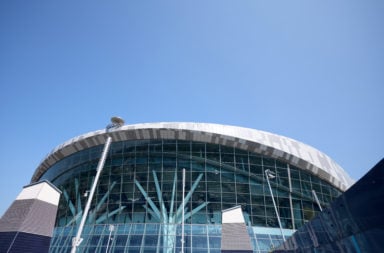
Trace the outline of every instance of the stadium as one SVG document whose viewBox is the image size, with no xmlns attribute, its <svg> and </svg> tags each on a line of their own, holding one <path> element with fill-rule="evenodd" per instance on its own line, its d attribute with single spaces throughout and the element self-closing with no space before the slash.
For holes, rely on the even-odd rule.
<svg viewBox="0 0 384 253">
<path fill-rule="evenodd" d="M 31 183 L 47 180 L 62 191 L 50 251 L 57 253 L 70 251 L 84 211 L 85 204 L 96 175 L 96 169 L 108 136 L 112 139 L 89 211 L 82 235 L 83 239 L 76 252 L 155 252 L 223 252 L 223 211 L 240 207 L 250 242 L 251 252 L 269 252 L 278 246 L 352 185 L 353 181 L 341 167 L 325 154 L 310 146 L 286 137 L 262 131 L 242 127 L 205 123 L 165 122 L 126 125 L 116 128 L 95 131 L 73 138 L 54 149 L 40 164 L 33 175 Z"/>
</svg>

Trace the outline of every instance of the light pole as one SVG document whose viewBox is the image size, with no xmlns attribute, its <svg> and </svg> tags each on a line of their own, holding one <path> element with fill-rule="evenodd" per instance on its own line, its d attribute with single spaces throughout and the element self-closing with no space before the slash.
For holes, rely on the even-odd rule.
<svg viewBox="0 0 384 253">
<path fill-rule="evenodd" d="M 285 238 L 282 227 L 279 215 L 274 198 L 272 190 L 269 179 L 271 178 L 275 178 L 275 176 L 272 171 L 271 172 L 268 168 L 266 171 L 265 169 L 265 174 L 269 188 L 270 192 L 274 207 L 275 211 L 278 221 L 279 226 L 283 240 L 285 243 Z"/>
<path fill-rule="evenodd" d="M 90 207 L 96 187 L 104 165 L 106 158 L 107 154 L 109 150 L 112 139 L 111 136 L 108 135 L 106 142 L 105 142 L 103 151 L 96 170 L 97 172 L 90 191 L 88 197 L 87 201 L 82 217 L 76 236 L 76 237 L 72 238 L 72 246 L 71 253 L 76 253 L 77 248 L 81 243 L 84 240 L 81 237 L 85 222 L 87 218 Z M 111 124 L 109 124 L 106 128 L 107 133 L 110 129 L 121 127 L 124 123 L 124 120 L 118 117 L 112 117 L 111 120 Z"/>
<path fill-rule="evenodd" d="M 183 169 L 182 172 L 182 208 L 183 206 L 182 214 L 182 230 L 181 247 L 181 253 L 184 253 L 184 224 L 185 206 L 185 175 L 186 171 L 184 167 Z"/>
<path fill-rule="evenodd" d="M 106 249 L 106 253 L 108 253 L 110 243 L 112 239 L 112 233 L 114 230 L 114 225 L 109 225 L 109 231 L 110 231 L 107 245 Z"/>
</svg>

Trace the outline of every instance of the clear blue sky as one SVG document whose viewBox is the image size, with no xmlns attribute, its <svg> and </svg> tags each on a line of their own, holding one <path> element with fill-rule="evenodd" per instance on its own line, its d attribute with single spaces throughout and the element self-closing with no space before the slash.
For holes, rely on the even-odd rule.
<svg viewBox="0 0 384 253">
<path fill-rule="evenodd" d="M 110 116 L 118 115 L 124 118 L 128 124 L 165 121 L 192 121 L 235 125 L 263 130 L 290 137 L 315 147 L 329 155 L 356 179 L 362 176 L 384 156 L 384 1 L 325 0 L 319 1 L 65 1 L 36 1 L 2 0 L 0 4 L 0 135 L 0 215 L 2 215 L 23 187 L 28 184 L 35 169 L 48 152 L 68 139 L 84 133 L 104 128 L 109 122 Z"/>
</svg>

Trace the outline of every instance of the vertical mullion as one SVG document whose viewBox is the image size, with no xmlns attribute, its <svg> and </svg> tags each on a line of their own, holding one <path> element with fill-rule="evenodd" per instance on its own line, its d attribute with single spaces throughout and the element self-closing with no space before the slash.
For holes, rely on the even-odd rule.
<svg viewBox="0 0 384 253">
<path fill-rule="evenodd" d="M 289 198 L 290 208 L 292 224 L 292 228 L 295 229 L 295 223 L 293 207 L 292 196 L 292 185 L 291 178 L 290 167 L 288 163 L 287 166 L 288 179 L 289 185 Z"/>
</svg>

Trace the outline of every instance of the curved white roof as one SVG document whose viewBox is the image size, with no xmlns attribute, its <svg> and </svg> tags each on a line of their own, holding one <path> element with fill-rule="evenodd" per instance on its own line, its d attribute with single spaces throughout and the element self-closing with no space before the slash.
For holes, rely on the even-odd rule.
<svg viewBox="0 0 384 253">
<path fill-rule="evenodd" d="M 149 123 L 129 125 L 125 125 L 109 132 L 113 141 L 137 140 L 148 139 L 168 139 L 187 140 L 219 144 L 230 146 L 257 153 L 278 159 L 287 162 L 292 165 L 316 175 L 340 189 L 344 191 L 351 186 L 354 182 L 342 168 L 328 156 L 316 149 L 310 146 L 289 138 L 267 132 L 247 128 L 217 124 L 201 123 L 160 122 L 162 123 Z M 73 138 L 57 147 L 44 159 L 36 170 L 31 181 L 36 182 L 53 164 L 67 156 L 84 149 L 103 144 L 105 143 L 107 133 L 106 130 L 98 130 Z"/>
</svg>

